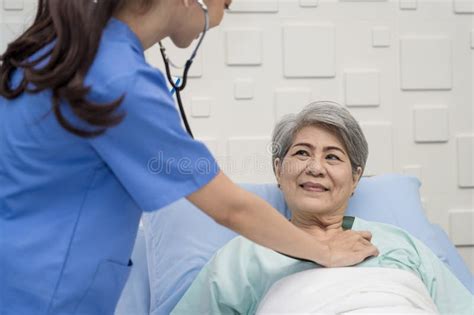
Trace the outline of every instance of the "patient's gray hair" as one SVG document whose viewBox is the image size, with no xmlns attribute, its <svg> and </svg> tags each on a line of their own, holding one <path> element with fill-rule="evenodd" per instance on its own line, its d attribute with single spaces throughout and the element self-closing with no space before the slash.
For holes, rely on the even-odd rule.
<svg viewBox="0 0 474 315">
<path fill-rule="evenodd" d="M 361 166 L 363 174 L 368 156 L 368 145 L 364 135 L 358 123 L 348 110 L 335 102 L 323 101 L 308 104 L 300 113 L 285 115 L 275 126 L 272 137 L 272 166 L 275 173 L 275 161 L 277 158 L 282 161 L 290 148 L 297 133 L 306 126 L 320 126 L 328 129 L 336 134 L 345 146 L 350 160 L 353 173 L 356 173 L 357 167 Z"/>
</svg>

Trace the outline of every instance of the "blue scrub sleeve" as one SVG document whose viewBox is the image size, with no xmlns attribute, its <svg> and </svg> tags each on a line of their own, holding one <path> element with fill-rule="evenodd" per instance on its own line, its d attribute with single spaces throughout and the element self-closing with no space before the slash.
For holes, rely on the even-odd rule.
<svg viewBox="0 0 474 315">
<path fill-rule="evenodd" d="M 159 71 L 151 68 L 137 69 L 133 74 L 115 80 L 103 91 L 98 94 L 109 93 L 116 96 L 126 94 L 120 108 L 126 115 L 123 121 L 117 126 L 108 129 L 105 134 L 90 140 L 92 146 L 143 211 L 150 211 L 161 208 L 198 190 L 213 179 L 219 171 L 218 165 L 205 145 L 192 139 L 183 128 L 180 116 L 172 98 L 168 91 L 164 77 Z"/>
</svg>

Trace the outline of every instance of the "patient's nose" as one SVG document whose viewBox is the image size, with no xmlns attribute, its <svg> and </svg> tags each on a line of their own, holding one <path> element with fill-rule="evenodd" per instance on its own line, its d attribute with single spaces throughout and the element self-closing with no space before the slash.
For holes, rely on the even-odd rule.
<svg viewBox="0 0 474 315">
<path fill-rule="evenodd" d="M 323 176 L 326 174 L 326 170 L 322 162 L 317 158 L 311 158 L 310 160 L 309 158 L 306 168 L 306 174 L 318 177 L 316 176 Z"/>
</svg>

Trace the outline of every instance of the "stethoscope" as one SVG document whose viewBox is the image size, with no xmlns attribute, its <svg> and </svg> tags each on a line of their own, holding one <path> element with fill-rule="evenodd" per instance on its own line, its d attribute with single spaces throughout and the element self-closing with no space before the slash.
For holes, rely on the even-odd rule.
<svg viewBox="0 0 474 315">
<path fill-rule="evenodd" d="M 187 81 L 188 72 L 191 66 L 199 48 L 209 28 L 209 22 L 208 9 L 206 4 L 201 0 L 196 0 L 201 7 L 204 13 L 205 17 L 205 26 L 197 45 L 194 50 L 192 54 L 185 64 L 182 79 L 180 83 L 180 81 L 174 82 L 170 70 L 170 63 L 173 68 L 180 69 L 184 67 L 177 66 L 166 56 L 165 49 L 160 40 L 159 45 L 161 54 L 165 65 L 167 77 L 169 82 L 173 88 L 173 90 L 176 94 L 176 98 L 179 106 L 180 113 L 187 131 L 192 138 L 194 138 L 185 113 L 181 98 L 180 92 L 185 88 Z"/>
</svg>

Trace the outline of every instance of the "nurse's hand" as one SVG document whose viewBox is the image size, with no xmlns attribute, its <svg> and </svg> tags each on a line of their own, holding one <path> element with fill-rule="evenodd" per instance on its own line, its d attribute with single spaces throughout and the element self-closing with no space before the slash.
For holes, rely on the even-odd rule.
<svg viewBox="0 0 474 315">
<path fill-rule="evenodd" d="M 347 230 L 336 234 L 330 238 L 324 241 L 328 247 L 327 256 L 325 260 L 318 262 L 327 267 L 338 267 L 351 266 L 359 263 L 369 257 L 376 256 L 380 253 L 378 250 L 370 241 L 372 237 L 371 233 L 367 231 L 357 231 Z"/>
</svg>

